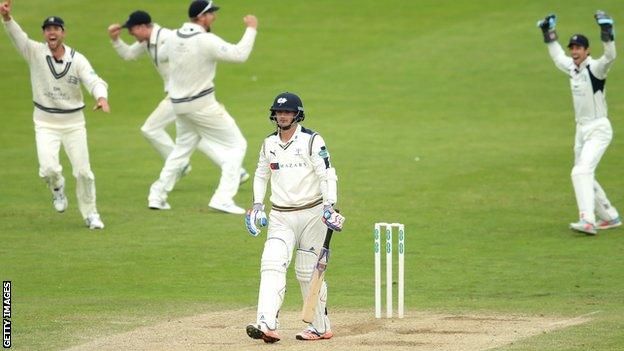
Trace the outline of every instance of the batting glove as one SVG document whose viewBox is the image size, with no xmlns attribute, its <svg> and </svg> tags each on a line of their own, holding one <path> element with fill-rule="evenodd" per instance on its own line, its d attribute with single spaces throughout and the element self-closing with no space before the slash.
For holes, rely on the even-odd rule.
<svg viewBox="0 0 624 351">
<path fill-rule="evenodd" d="M 548 43 L 556 41 L 558 38 L 555 28 L 556 26 L 556 14 L 548 14 L 545 18 L 538 21 L 537 25 L 542 31 L 544 38 L 544 43 Z"/>
<path fill-rule="evenodd" d="M 600 26 L 601 30 L 601 41 L 606 42 L 613 41 L 614 39 L 615 33 L 613 28 L 614 20 L 607 14 L 604 11 L 598 10 L 594 16 L 598 25 Z"/>
<path fill-rule="evenodd" d="M 323 213 L 322 220 L 325 225 L 330 229 L 340 232 L 342 230 L 344 221 L 345 221 L 345 217 L 335 211 L 332 205 L 325 205 L 323 209 Z"/>
<path fill-rule="evenodd" d="M 247 211 L 245 218 L 245 224 L 247 229 L 252 236 L 258 236 L 261 232 L 258 227 L 266 227 L 268 223 L 268 219 L 264 210 L 264 205 L 259 203 L 255 203 L 251 209 Z"/>
</svg>

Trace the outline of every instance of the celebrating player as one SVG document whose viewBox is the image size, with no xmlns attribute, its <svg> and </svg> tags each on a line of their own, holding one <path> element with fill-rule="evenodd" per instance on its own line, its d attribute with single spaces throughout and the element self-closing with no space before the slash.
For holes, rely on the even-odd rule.
<svg viewBox="0 0 624 351">
<path fill-rule="evenodd" d="M 122 25 L 116 23 L 109 26 L 108 31 L 112 40 L 112 44 L 117 53 L 125 60 L 135 60 L 145 53 L 149 55 L 156 69 L 163 79 L 166 93 L 169 79 L 169 63 L 163 60 L 162 50 L 171 36 L 176 34 L 171 30 L 152 22 L 151 16 L 145 11 L 138 10 L 130 14 L 126 22 Z M 174 148 L 174 142 L 164 128 L 175 121 L 175 115 L 170 98 L 166 96 L 147 119 L 140 129 L 145 137 L 165 160 Z M 222 166 L 225 162 L 221 155 L 212 149 L 219 149 L 219 145 L 207 139 L 202 138 L 196 147 L 205 154 L 218 165 Z M 138 40 L 131 45 L 126 44 L 120 37 L 121 28 L 127 28 L 129 33 Z M 192 167 L 188 164 L 178 171 L 179 176 L 186 175 Z M 249 178 L 249 174 L 242 168 L 240 178 L 241 184 Z"/>
<path fill-rule="evenodd" d="M 260 232 L 258 226 L 267 226 L 267 220 L 263 203 L 269 179 L 271 180 L 271 196 L 272 208 L 268 222 L 268 232 L 261 261 L 261 276 L 256 323 L 246 326 L 247 334 L 254 339 L 261 339 L 268 343 L 279 341 L 277 316 L 284 297 L 286 286 L 286 272 L 291 260 L 292 252 L 296 249 L 295 270 L 304 301 L 308 293 L 317 258 L 325 237 L 325 226 L 336 231 L 342 230 L 344 217 L 332 209 L 337 200 L 337 174 L 330 161 L 330 156 L 322 136 L 298 124 L 305 119 L 303 104 L 297 95 L 286 92 L 277 96 L 270 109 L 270 119 L 276 123 L 277 131 L 268 136 L 263 142 L 253 183 L 254 201 L 253 206 L 247 213 L 245 220 L 248 232 L 256 237 Z M 330 339 L 333 335 L 327 313 L 327 285 L 322 283 L 314 319 L 305 330 L 295 336 L 300 340 Z"/>
<path fill-rule="evenodd" d="M 209 203 L 210 208 L 233 214 L 245 214 L 244 210 L 235 204 L 233 199 L 238 190 L 241 172 L 241 167 L 247 145 L 245 140 L 234 120 L 215 97 L 213 80 L 215 76 L 217 61 L 240 62 L 246 61 L 252 50 L 257 30 L 257 18 L 251 15 L 245 16 L 244 21 L 247 28 L 240 42 L 236 44 L 229 44 L 209 31 L 216 18 L 215 12 L 219 9 L 212 1 L 196 0 L 191 3 L 188 13 L 191 21 L 186 23 L 171 36 L 164 54 L 169 61 L 170 85 L 169 93 L 173 108 L 177 116 L 176 122 L 177 134 L 175 147 L 168 157 L 157 181 L 152 184 L 148 199 L 148 206 L 153 209 L 168 209 L 167 196 L 175 184 L 179 170 L 188 164 L 191 155 L 201 139 L 208 140 L 216 153 L 220 154 L 222 161 L 222 175 L 219 185 Z"/>
<path fill-rule="evenodd" d="M 107 99 L 107 85 L 95 72 L 86 58 L 81 54 L 64 44 L 65 32 L 65 22 L 59 17 L 53 16 L 45 19 L 42 26 L 45 44 L 30 39 L 11 16 L 12 7 L 9 1 L 0 5 L 0 11 L 6 31 L 20 54 L 29 64 L 34 106 L 33 118 L 35 126 L 36 143 L 39 165 L 39 174 L 47 183 L 52 192 L 54 208 L 59 212 L 64 212 L 69 204 L 64 192 L 64 180 L 59 159 L 60 146 L 63 145 L 73 168 L 73 174 L 77 181 L 76 191 L 79 209 L 89 229 L 101 229 L 105 227 L 96 209 L 96 194 L 94 176 L 90 167 L 84 116 L 82 110 L 85 107 L 80 82 L 97 101 L 94 110 L 110 111 Z"/>
<path fill-rule="evenodd" d="M 571 57 L 567 56 L 557 41 L 556 24 L 556 16 L 552 14 L 539 21 L 538 25 L 541 29 L 550 55 L 556 66 L 570 77 L 576 119 L 575 154 L 575 162 L 571 175 L 581 220 L 570 224 L 571 229 L 592 235 L 596 235 L 596 229 L 607 229 L 621 226 L 621 221 L 618 212 L 610 203 L 603 189 L 595 179 L 595 169 L 612 139 L 612 128 L 607 116 L 606 93 L 605 86 L 607 74 L 616 56 L 614 40 L 613 19 L 603 11 L 597 11 L 594 17 L 600 27 L 604 50 L 604 55 L 597 59 L 590 57 L 589 40 L 583 34 L 574 34 L 569 41 L 568 48 Z M 599 215 L 600 221 L 596 223 L 595 212 Z"/>
</svg>

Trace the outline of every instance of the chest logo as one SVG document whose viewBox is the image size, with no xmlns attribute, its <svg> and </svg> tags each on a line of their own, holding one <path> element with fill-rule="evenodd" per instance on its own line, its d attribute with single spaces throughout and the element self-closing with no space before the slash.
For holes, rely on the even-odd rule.
<svg viewBox="0 0 624 351">
<path fill-rule="evenodd" d="M 279 170 L 280 166 L 279 167 L 279 163 L 270 163 L 269 167 L 270 167 L 271 170 Z"/>
</svg>

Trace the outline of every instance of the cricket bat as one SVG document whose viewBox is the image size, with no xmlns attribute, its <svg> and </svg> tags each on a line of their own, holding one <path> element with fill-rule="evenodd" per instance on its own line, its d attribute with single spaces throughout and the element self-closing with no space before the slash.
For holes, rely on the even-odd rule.
<svg viewBox="0 0 624 351">
<path fill-rule="evenodd" d="M 309 291 L 304 304 L 302 312 L 302 320 L 307 323 L 312 323 L 319 298 L 320 289 L 324 280 L 325 271 L 328 263 L 330 251 L 329 246 L 333 232 L 334 231 L 328 228 L 324 243 L 320 253 L 318 259 L 312 278 Z"/>
</svg>

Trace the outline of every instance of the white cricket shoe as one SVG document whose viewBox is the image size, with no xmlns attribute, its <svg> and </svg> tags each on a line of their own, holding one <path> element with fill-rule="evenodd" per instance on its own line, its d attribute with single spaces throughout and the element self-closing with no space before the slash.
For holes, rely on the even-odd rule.
<svg viewBox="0 0 624 351">
<path fill-rule="evenodd" d="M 233 202 L 229 203 L 218 203 L 212 200 L 211 200 L 208 206 L 213 209 L 224 212 L 232 214 L 245 214 L 246 212 L 244 209 L 238 206 Z"/>
<path fill-rule="evenodd" d="M 104 228 L 104 224 L 101 219 L 98 213 L 93 213 L 89 215 L 88 215 L 86 219 L 85 220 L 86 226 L 90 229 L 102 229 Z"/>
<path fill-rule="evenodd" d="M 166 201 L 158 200 L 148 200 L 148 208 L 154 210 L 167 210 L 171 209 L 171 207 Z"/>
<path fill-rule="evenodd" d="M 242 184 L 246 182 L 250 179 L 250 174 L 243 168 L 242 167 L 239 182 L 239 184 Z"/>
<path fill-rule="evenodd" d="M 68 200 L 64 193 L 64 186 L 52 190 L 53 196 L 53 204 L 56 211 L 60 213 L 64 212 L 67 209 L 68 205 Z"/>
<path fill-rule="evenodd" d="M 602 229 L 600 230 L 615 228 L 621 226 L 622 224 L 620 217 L 618 217 L 612 220 L 601 220 L 596 224 L 597 229 Z"/>
<path fill-rule="evenodd" d="M 331 339 L 334 335 L 332 331 L 328 330 L 323 333 L 319 333 L 314 327 L 310 326 L 294 336 L 298 340 L 311 341 L 327 339 Z"/>
<path fill-rule="evenodd" d="M 579 222 L 574 223 L 570 223 L 570 229 L 590 235 L 596 235 L 597 233 L 596 229 L 594 224 L 581 219 Z"/>
</svg>

